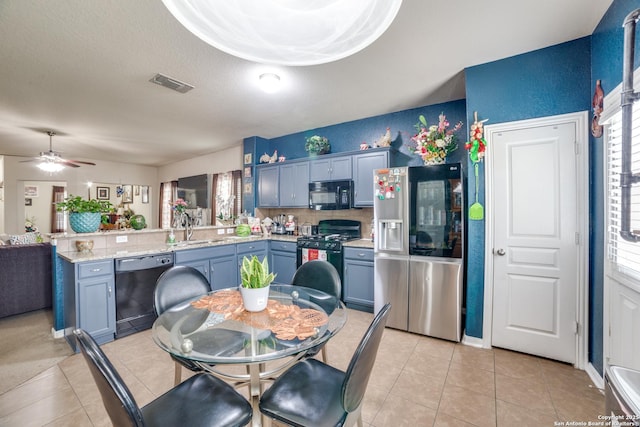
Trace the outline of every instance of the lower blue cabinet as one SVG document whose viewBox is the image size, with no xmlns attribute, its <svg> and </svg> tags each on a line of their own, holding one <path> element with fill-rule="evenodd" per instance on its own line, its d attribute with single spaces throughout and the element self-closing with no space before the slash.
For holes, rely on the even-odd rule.
<svg viewBox="0 0 640 427">
<path fill-rule="evenodd" d="M 343 298 L 347 307 L 369 312 L 373 312 L 374 302 L 374 266 L 373 249 L 362 248 L 344 247 L 344 278 L 343 289 L 344 293 Z"/>
<path fill-rule="evenodd" d="M 290 284 L 297 268 L 297 259 L 296 254 L 297 246 L 296 242 L 292 242 L 273 240 L 270 243 L 270 270 L 277 274 L 274 283 L 286 284 Z"/>
</svg>

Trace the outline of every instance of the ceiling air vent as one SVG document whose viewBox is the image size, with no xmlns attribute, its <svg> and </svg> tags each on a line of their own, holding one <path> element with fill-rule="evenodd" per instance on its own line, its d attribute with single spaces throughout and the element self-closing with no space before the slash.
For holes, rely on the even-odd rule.
<svg viewBox="0 0 640 427">
<path fill-rule="evenodd" d="M 176 91 L 181 93 L 185 93 L 189 91 L 195 87 L 193 86 L 175 79 L 165 75 L 159 73 L 150 79 L 150 82 L 157 84 Z"/>
</svg>

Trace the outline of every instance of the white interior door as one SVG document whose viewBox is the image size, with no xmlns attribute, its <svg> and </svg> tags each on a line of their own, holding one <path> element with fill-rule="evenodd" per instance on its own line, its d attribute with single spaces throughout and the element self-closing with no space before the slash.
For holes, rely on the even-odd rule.
<svg viewBox="0 0 640 427">
<path fill-rule="evenodd" d="M 489 210 L 494 224 L 493 243 L 493 263 L 493 300 L 492 345 L 572 363 L 576 362 L 576 349 L 578 286 L 578 247 L 576 153 L 576 136 L 575 123 L 562 124 L 510 130 L 493 134 L 490 143 L 492 161 L 493 203 Z"/>
</svg>

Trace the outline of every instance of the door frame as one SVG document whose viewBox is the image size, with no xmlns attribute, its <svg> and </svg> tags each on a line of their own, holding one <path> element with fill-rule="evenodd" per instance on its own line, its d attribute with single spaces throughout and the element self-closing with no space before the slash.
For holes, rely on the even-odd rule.
<svg viewBox="0 0 640 427">
<path fill-rule="evenodd" d="M 493 135 L 502 132 L 537 127 L 573 123 L 576 130 L 576 140 L 575 144 L 577 156 L 576 163 L 577 228 L 579 235 L 577 270 L 578 279 L 576 300 L 577 330 L 575 367 L 579 369 L 586 369 L 588 354 L 588 311 L 589 221 L 589 128 L 588 111 L 503 123 L 485 126 L 485 137 L 487 141 L 487 153 L 484 159 L 485 167 L 484 181 L 485 187 L 485 205 L 490 214 L 494 202 L 493 183 L 493 155 L 491 142 Z M 487 215 L 485 219 L 485 244 L 483 330 L 482 347 L 487 348 L 492 348 L 493 288 L 494 260 L 492 255 L 494 230 L 493 215 Z"/>
</svg>

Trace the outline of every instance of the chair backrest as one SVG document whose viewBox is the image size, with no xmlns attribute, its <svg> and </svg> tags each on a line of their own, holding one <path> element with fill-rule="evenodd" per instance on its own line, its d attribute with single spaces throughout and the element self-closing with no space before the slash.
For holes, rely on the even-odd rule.
<svg viewBox="0 0 640 427">
<path fill-rule="evenodd" d="M 377 314 L 367 330 L 361 341 L 356 349 L 348 367 L 342 387 L 342 401 L 345 411 L 351 412 L 358 408 L 363 398 L 375 360 L 389 312 L 391 308 L 391 304 L 387 302 Z"/>
<path fill-rule="evenodd" d="M 205 295 L 211 291 L 210 285 L 207 279 L 201 272 L 194 268 L 186 266 L 173 266 L 161 274 L 157 280 L 154 292 L 154 309 L 157 315 L 159 315 L 169 308 L 183 301 L 199 296 Z"/>
<path fill-rule="evenodd" d="M 73 331 L 79 347 L 88 365 L 92 375 L 101 395 L 104 406 L 114 426 L 144 426 L 144 422 L 142 414 L 133 396 L 124 382 L 106 356 L 91 336 L 85 330 L 77 329 Z"/>
<path fill-rule="evenodd" d="M 290 284 L 320 290 L 334 296 L 339 300 L 341 297 L 341 281 L 339 273 L 333 265 L 327 261 L 321 260 L 312 260 L 301 265 L 296 271 Z"/>
</svg>

